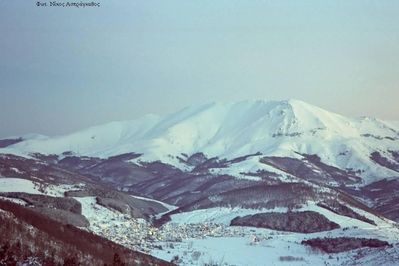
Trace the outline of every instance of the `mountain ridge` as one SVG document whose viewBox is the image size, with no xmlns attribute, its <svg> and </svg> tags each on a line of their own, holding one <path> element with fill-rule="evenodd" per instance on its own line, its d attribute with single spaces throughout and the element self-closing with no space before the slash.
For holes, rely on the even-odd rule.
<svg viewBox="0 0 399 266">
<path fill-rule="evenodd" d="M 350 260 L 359 258 L 355 250 L 363 246 L 358 243 L 384 241 L 384 247 L 364 256 L 362 266 L 374 261 L 394 262 L 398 253 L 398 220 L 397 212 L 399 201 L 399 156 L 398 129 L 393 123 L 371 118 L 348 118 L 296 100 L 278 101 L 260 101 L 214 103 L 189 107 L 163 117 L 149 115 L 136 120 L 113 122 L 62 136 L 26 140 L 22 137 L 0 141 L 0 182 L 0 198 L 25 206 L 50 218 L 54 215 L 62 222 L 69 220 L 80 226 L 73 218 L 79 217 L 89 231 L 121 244 L 182 265 L 192 265 L 202 254 L 197 246 L 195 255 L 188 241 L 207 241 L 205 253 L 209 252 L 209 244 L 238 239 L 237 247 L 248 249 L 249 254 L 255 254 L 258 249 L 248 244 L 248 238 L 256 232 L 256 239 L 262 243 L 262 250 L 268 246 L 275 250 L 297 254 L 298 258 L 306 254 L 305 240 L 325 244 L 338 242 L 346 245 L 335 258 Z M 245 255 L 237 256 L 234 250 L 232 264 L 236 264 Z M 320 264 L 327 256 L 317 255 L 312 258 Z M 215 248 L 216 252 L 226 252 L 224 243 Z M 291 236 L 287 232 L 295 232 L 295 245 Z M 320 228 L 312 233 L 308 228 Z M 285 254 L 274 259 L 280 261 Z M 260 265 L 259 261 L 248 264 Z"/>
<path fill-rule="evenodd" d="M 291 99 L 280 101 L 250 100 L 224 103 L 211 103 L 188 107 L 174 113 L 161 117 L 153 115 L 147 115 L 135 120 L 112 122 L 82 130 L 71 134 L 56 137 L 29 139 L 1 149 L 0 152 L 24 155 L 35 152 L 46 154 L 59 154 L 70 151 L 78 155 L 105 157 L 131 152 L 142 153 L 141 161 L 159 161 L 182 167 L 177 157 L 183 153 L 191 155 L 200 152 L 208 156 L 230 159 L 256 153 L 271 156 L 282 156 L 298 158 L 298 154 L 317 154 L 323 162 L 342 169 L 350 169 L 361 172 L 362 177 L 371 181 L 378 177 L 391 178 L 399 173 L 376 162 L 370 157 L 373 152 L 379 152 L 386 160 L 396 162 L 389 150 L 399 151 L 399 127 L 395 127 L 395 123 L 372 118 L 349 118 L 323 109 L 298 100 Z"/>
</svg>

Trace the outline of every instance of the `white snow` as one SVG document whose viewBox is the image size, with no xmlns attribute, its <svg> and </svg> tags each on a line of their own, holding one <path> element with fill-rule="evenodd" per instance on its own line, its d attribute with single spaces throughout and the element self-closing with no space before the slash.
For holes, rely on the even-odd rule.
<svg viewBox="0 0 399 266">
<path fill-rule="evenodd" d="M 17 168 L 13 167 L 11 167 L 10 170 L 12 170 L 16 173 L 18 174 L 22 174 L 24 173 Z"/>
<path fill-rule="evenodd" d="M 29 180 L 18 178 L 0 177 L 0 192 L 22 192 L 34 194 L 44 194 L 43 192 L 39 191 L 39 185 Z"/>
<path fill-rule="evenodd" d="M 76 201 L 77 200 L 81 203 L 82 207 L 82 215 L 86 217 L 89 221 L 92 227 L 96 221 L 100 222 L 107 223 L 116 218 L 120 213 L 113 211 L 110 210 L 96 203 L 96 197 L 75 197 Z"/>
<path fill-rule="evenodd" d="M 179 257 L 179 265 L 267 265 L 326 265 L 342 265 L 342 263 L 352 263 L 360 258 L 361 262 L 356 265 L 373 265 L 382 260 L 384 265 L 395 265 L 395 259 L 399 252 L 397 245 L 382 251 L 362 249 L 362 256 L 359 258 L 359 251 L 352 251 L 335 254 L 326 254 L 318 252 L 300 244 L 303 239 L 319 237 L 336 237 L 345 236 L 377 238 L 394 243 L 399 240 L 399 229 L 395 223 L 373 216 L 355 208 L 352 209 L 362 215 L 366 215 L 378 224 L 374 226 L 348 217 L 338 215 L 323 208 L 316 206 L 314 202 L 310 202 L 302 208 L 294 211 L 312 210 L 321 213 L 331 220 L 340 224 L 342 228 L 331 231 L 307 234 L 277 231 L 267 229 L 235 226 L 229 227 L 230 220 L 235 217 L 262 212 L 286 212 L 287 208 L 263 209 L 214 208 L 183 213 L 173 215 L 171 222 L 160 228 L 155 228 L 141 219 L 134 219 L 130 217 L 103 207 L 97 204 L 95 197 L 75 198 L 82 203 L 82 214 L 86 216 L 90 222 L 89 230 L 130 248 L 137 249 L 166 260 L 171 261 L 175 256 Z M 175 235 L 179 240 L 173 240 Z M 152 239 L 148 243 L 147 239 Z"/>
<path fill-rule="evenodd" d="M 297 243 L 292 240 L 288 240 L 283 237 L 274 236 L 270 239 L 264 240 L 255 244 L 251 244 L 251 236 L 244 237 L 221 237 L 219 238 L 209 237 L 202 239 L 189 239 L 185 241 L 180 245 L 175 245 L 175 249 L 157 250 L 151 254 L 169 261 L 177 254 L 182 260 L 181 265 L 252 265 L 256 266 L 263 265 L 324 265 L 324 261 L 329 261 L 328 255 L 318 254 L 313 253 L 306 247 Z M 299 260 L 296 261 L 283 261 L 283 257 L 291 256 Z M 197 260 L 193 259 L 195 252 L 199 252 L 200 256 Z M 331 265 L 335 265 L 333 261 Z"/>
<path fill-rule="evenodd" d="M 65 192 L 69 191 L 78 190 L 82 190 L 80 189 L 84 188 L 85 184 L 81 183 L 76 183 L 78 184 L 65 184 L 57 185 L 47 184 L 45 187 L 45 193 L 50 196 L 63 197 Z"/>
<path fill-rule="evenodd" d="M 219 265 L 325 265 L 326 261 L 330 265 L 351 265 L 357 261 L 356 265 L 374 265 L 382 261 L 384 265 L 396 265 L 395 261 L 399 258 L 399 246 L 397 245 L 382 251 L 381 250 L 365 249 L 333 254 L 325 254 L 308 248 L 300 243 L 304 239 L 319 237 L 357 237 L 376 238 L 393 243 L 397 243 L 399 239 L 399 228 L 396 223 L 373 215 L 359 209 L 350 207 L 355 211 L 376 222 L 376 226 L 348 217 L 339 215 L 318 206 L 313 202 L 310 202 L 296 211 L 315 211 L 325 216 L 330 220 L 339 224 L 342 228 L 329 231 L 309 234 L 275 231 L 267 229 L 247 227 L 232 227 L 241 232 L 237 236 L 192 238 L 186 239 L 179 243 L 173 243 L 173 249 L 166 245 L 161 250 L 155 249 L 150 254 L 169 261 L 177 255 L 180 259 L 179 265 L 202 265 L 215 263 Z M 229 225 L 231 220 L 235 217 L 263 212 L 286 212 L 286 208 L 256 210 L 252 209 L 228 208 L 213 208 L 205 210 L 200 210 L 172 215 L 170 223 L 179 225 L 186 224 L 220 224 Z M 284 261 L 288 255 L 297 260 L 289 261 Z M 255 243 L 252 241 L 255 235 L 260 241 Z M 362 260 L 358 263 L 357 258 Z"/>
<path fill-rule="evenodd" d="M 80 184 L 69 185 L 65 184 L 61 185 L 45 184 L 40 182 L 36 182 L 29 180 L 20 178 L 0 177 L 0 192 L 21 192 L 33 194 L 39 194 L 51 196 L 62 197 L 64 196 L 64 192 L 68 191 L 73 190 L 81 189 L 85 184 Z M 38 181 L 42 181 L 39 178 Z M 40 186 L 40 191 L 39 189 Z"/>
<path fill-rule="evenodd" d="M 176 255 L 180 258 L 179 265 L 244 265 L 248 266 L 271 265 L 368 265 L 387 265 L 392 266 L 397 265 L 397 259 L 399 254 L 398 247 L 387 248 L 387 250 L 369 249 L 360 249 L 363 255 L 359 261 L 358 250 L 333 254 L 327 254 L 318 252 L 300 244 L 302 238 L 288 235 L 278 235 L 270 234 L 270 237 L 257 243 L 252 243 L 250 235 L 243 237 L 209 237 L 201 239 L 188 239 L 180 243 L 175 244 L 173 249 L 168 248 L 160 250 L 155 250 L 150 254 L 168 261 L 172 260 Z"/>
<path fill-rule="evenodd" d="M 231 220 L 238 216 L 250 215 L 263 212 L 287 212 L 287 208 L 261 209 L 246 209 L 240 208 L 214 207 L 216 208 L 203 209 L 175 214 L 171 216 L 171 222 L 174 223 L 182 224 L 209 223 L 213 223 L 229 225 Z"/>
<path fill-rule="evenodd" d="M 323 162 L 344 169 L 363 170 L 361 174 L 367 184 L 377 178 L 397 176 L 397 172 L 390 170 L 375 163 L 370 158 L 370 154 L 378 150 L 388 158 L 392 157 L 388 150 L 399 150 L 399 134 L 396 122 L 387 122 L 370 118 L 349 118 L 336 114 L 297 100 L 273 101 L 252 100 L 232 103 L 214 103 L 190 107 L 163 117 L 148 115 L 133 121 L 114 122 L 94 127 L 68 135 L 49 138 L 30 139 L 0 150 L 0 153 L 28 154 L 33 151 L 48 154 L 60 154 L 66 151 L 72 151 L 81 155 L 105 157 L 128 152 L 144 153 L 138 160 L 147 161 L 158 160 L 185 168 L 176 157 L 184 153 L 190 155 L 197 152 L 203 152 L 209 157 L 216 157 L 230 159 L 258 152 L 267 155 L 298 157 L 297 153 L 318 154 Z M 253 166 L 245 165 L 242 169 L 253 169 L 259 166 L 256 162 Z M 238 177 L 245 177 L 237 173 Z"/>
<path fill-rule="evenodd" d="M 155 202 L 160 204 L 166 208 L 168 210 L 164 213 L 177 209 L 179 207 L 172 205 L 156 200 L 144 197 L 143 197 L 132 195 L 133 198 L 134 196 L 134 198 L 143 200 L 148 201 Z"/>
<path fill-rule="evenodd" d="M 264 156 L 258 155 L 256 156 L 252 156 L 245 160 L 240 162 L 231 164 L 227 167 L 223 168 L 216 168 L 210 169 L 210 173 L 221 175 L 228 175 L 243 179 L 258 181 L 260 181 L 262 178 L 258 176 L 248 175 L 250 173 L 255 174 L 259 171 L 263 170 L 274 173 L 278 174 L 278 179 L 285 182 L 290 182 L 299 181 L 298 178 L 281 170 L 260 162 L 259 160 Z"/>
</svg>

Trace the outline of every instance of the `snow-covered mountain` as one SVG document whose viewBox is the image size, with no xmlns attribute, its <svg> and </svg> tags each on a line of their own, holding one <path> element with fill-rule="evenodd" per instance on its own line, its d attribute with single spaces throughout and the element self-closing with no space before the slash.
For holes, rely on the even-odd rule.
<svg viewBox="0 0 399 266">
<path fill-rule="evenodd" d="M 46 138 L 29 139 L 0 150 L 0 153 L 27 154 L 34 152 L 46 154 L 59 154 L 68 151 L 81 155 L 105 158 L 111 156 L 130 152 L 143 153 L 139 160 L 148 161 L 158 160 L 180 167 L 184 167 L 178 157 L 183 153 L 189 155 L 201 152 L 209 158 L 214 157 L 230 159 L 255 153 L 270 156 L 301 158 L 301 154 L 317 154 L 323 163 L 345 170 L 352 170 L 363 178 L 362 183 L 368 183 L 383 178 L 389 178 L 399 175 L 396 168 L 388 165 L 398 165 L 394 152 L 399 151 L 399 123 L 384 121 L 368 117 L 350 118 L 330 112 L 298 100 L 274 101 L 253 100 L 229 103 L 214 103 L 190 107 L 163 117 L 148 115 L 133 121 L 114 122 L 89 128 L 69 135 Z M 239 171 L 263 169 L 258 163 L 241 164 Z M 383 159 L 378 162 L 378 157 Z"/>
<path fill-rule="evenodd" d="M 283 101 L 246 101 L 231 103 L 215 103 L 190 107 L 163 117 L 148 115 L 136 120 L 108 123 L 63 136 L 51 137 L 28 135 L 0 140 L 0 211 L 10 205 L 10 201 L 62 222 L 81 227 L 123 245 L 181 265 L 204 265 L 228 258 L 226 263 L 237 265 L 263 265 L 265 252 L 274 256 L 267 258 L 274 264 L 321 265 L 328 260 L 330 265 L 395 265 L 399 256 L 398 229 L 399 185 L 399 123 L 369 118 L 348 118 L 296 100 Z M 324 250 L 322 254 L 309 252 L 308 247 Z"/>
</svg>

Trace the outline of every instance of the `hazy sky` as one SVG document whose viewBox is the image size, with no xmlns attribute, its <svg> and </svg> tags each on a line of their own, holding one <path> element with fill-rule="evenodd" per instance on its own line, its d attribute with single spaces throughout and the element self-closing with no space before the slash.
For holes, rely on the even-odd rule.
<svg viewBox="0 0 399 266">
<path fill-rule="evenodd" d="M 191 104 L 215 101 L 227 101 L 256 98 L 267 99 L 281 99 L 296 98 L 345 115 L 353 116 L 364 115 L 399 120 L 399 1 L 334 0 L 328 1 L 290 1 L 230 0 L 130 1 L 93 0 L 101 3 L 101 8 L 38 8 L 33 0 L 0 0 L 0 137 L 35 132 L 51 135 L 67 133 L 89 126 L 115 120 L 133 119 L 147 113 L 166 114 Z"/>
</svg>

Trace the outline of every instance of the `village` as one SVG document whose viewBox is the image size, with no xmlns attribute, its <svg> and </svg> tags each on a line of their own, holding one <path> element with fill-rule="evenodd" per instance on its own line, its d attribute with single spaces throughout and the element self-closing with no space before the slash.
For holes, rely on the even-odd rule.
<svg viewBox="0 0 399 266">
<path fill-rule="evenodd" d="M 248 244 L 255 244 L 260 241 L 266 239 L 271 238 L 270 235 L 262 234 L 257 231 L 241 227 L 231 227 L 223 224 L 209 223 L 205 223 L 181 224 L 170 222 L 158 228 L 153 226 L 148 222 L 143 219 L 134 219 L 127 215 L 119 215 L 111 218 L 110 220 L 106 221 L 100 219 L 91 221 L 90 230 L 99 235 L 132 249 L 148 253 L 155 249 L 173 248 L 174 244 L 180 243 L 184 240 L 193 239 L 201 239 L 207 237 L 248 237 Z"/>
</svg>

